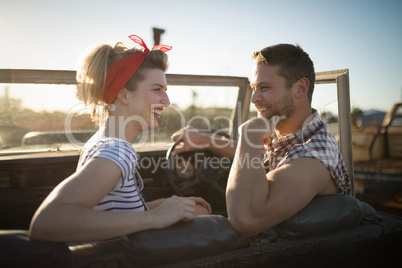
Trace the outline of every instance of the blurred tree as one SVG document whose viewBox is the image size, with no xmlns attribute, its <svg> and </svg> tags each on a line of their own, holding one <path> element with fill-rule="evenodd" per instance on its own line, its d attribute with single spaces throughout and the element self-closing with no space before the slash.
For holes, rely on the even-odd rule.
<svg viewBox="0 0 402 268">
<path fill-rule="evenodd" d="M 360 108 L 356 108 L 356 107 L 352 109 L 351 113 L 351 117 L 352 125 L 356 126 L 357 120 L 361 115 L 363 112 Z"/>
</svg>

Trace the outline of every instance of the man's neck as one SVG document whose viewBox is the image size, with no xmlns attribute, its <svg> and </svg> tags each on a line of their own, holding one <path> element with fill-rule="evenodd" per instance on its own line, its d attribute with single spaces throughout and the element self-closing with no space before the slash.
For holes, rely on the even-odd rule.
<svg viewBox="0 0 402 268">
<path fill-rule="evenodd" d="M 298 110 L 296 109 L 290 117 L 283 121 L 279 121 L 276 128 L 276 135 L 279 137 L 284 136 L 295 133 L 296 132 L 301 129 L 308 118 L 312 115 L 313 111 L 311 107 L 312 106 L 308 106 Z"/>
</svg>

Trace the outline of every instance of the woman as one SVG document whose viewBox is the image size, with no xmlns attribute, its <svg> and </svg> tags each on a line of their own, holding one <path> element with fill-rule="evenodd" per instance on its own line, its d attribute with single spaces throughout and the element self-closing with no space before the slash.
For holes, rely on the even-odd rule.
<svg viewBox="0 0 402 268">
<path fill-rule="evenodd" d="M 158 127 L 158 123 L 162 110 L 170 104 L 166 91 L 167 85 L 165 74 L 168 64 L 166 52 L 172 48 L 164 45 L 156 46 L 150 52 L 141 38 L 132 34 L 131 39 L 145 49 L 127 49 L 119 42 L 113 47 L 106 45 L 99 45 L 83 61 L 82 67 L 77 76 L 79 98 L 93 107 L 93 118 L 100 107 L 107 107 L 104 117 L 103 125 L 85 146 L 80 158 L 76 172 L 59 184 L 45 200 L 34 215 L 30 228 L 30 235 L 33 239 L 68 242 L 86 242 L 104 240 L 152 228 L 163 228 L 181 220 L 190 221 L 203 206 L 203 214 L 209 214 L 211 210 L 210 205 L 203 198 L 192 197 L 188 198 L 173 196 L 171 198 L 144 203 L 136 186 L 134 175 L 137 157 L 131 144 L 142 131 Z"/>
</svg>

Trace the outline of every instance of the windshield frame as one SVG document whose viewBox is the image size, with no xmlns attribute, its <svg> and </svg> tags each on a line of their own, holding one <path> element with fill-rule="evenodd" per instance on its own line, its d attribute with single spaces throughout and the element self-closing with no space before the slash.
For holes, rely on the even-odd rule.
<svg viewBox="0 0 402 268">
<path fill-rule="evenodd" d="M 176 74 L 166 74 L 168 86 L 190 86 L 225 87 L 234 87 L 238 88 L 237 97 L 237 101 L 232 112 L 231 119 L 232 121 L 231 128 L 228 133 L 232 139 L 237 139 L 237 130 L 240 125 L 248 119 L 248 113 L 250 104 L 250 100 L 252 91 L 250 87 L 248 78 L 243 77 L 221 76 L 190 75 Z M 36 84 L 59 85 L 76 85 L 76 71 L 70 70 L 48 70 L 26 69 L 0 69 L 0 84 Z M 13 151 L 7 150 L 0 152 L 0 156 L 14 155 L 19 154 L 30 154 L 48 152 L 54 151 L 47 148 L 42 149 L 28 151 L 24 150 L 18 151 Z M 66 149 L 59 148 L 59 150 L 68 150 L 79 151 L 81 148 L 73 149 Z"/>
</svg>

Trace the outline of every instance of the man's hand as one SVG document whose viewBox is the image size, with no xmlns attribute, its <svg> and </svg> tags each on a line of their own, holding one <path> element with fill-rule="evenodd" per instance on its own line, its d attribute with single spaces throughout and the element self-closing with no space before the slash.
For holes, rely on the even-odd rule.
<svg viewBox="0 0 402 268">
<path fill-rule="evenodd" d="M 198 148 L 208 148 L 210 139 L 209 138 L 202 135 L 201 135 L 199 131 L 191 126 L 186 126 L 188 127 L 183 128 L 172 135 L 171 138 L 174 141 L 180 139 L 182 140 L 181 145 L 183 146 L 179 147 L 178 147 L 174 150 L 173 155 L 176 155 L 181 153 L 193 151 Z"/>
<path fill-rule="evenodd" d="M 271 134 L 275 131 L 276 125 L 280 119 L 280 117 L 275 115 L 271 119 L 261 118 L 254 118 L 249 120 L 242 124 L 239 128 L 239 133 L 243 141 L 253 148 L 263 149 L 263 145 L 269 143 Z"/>
</svg>

